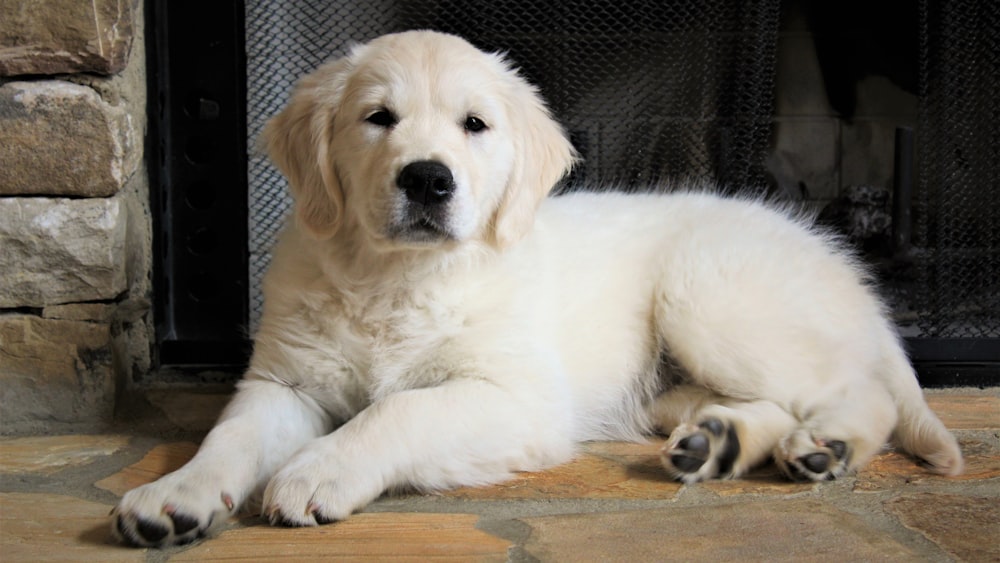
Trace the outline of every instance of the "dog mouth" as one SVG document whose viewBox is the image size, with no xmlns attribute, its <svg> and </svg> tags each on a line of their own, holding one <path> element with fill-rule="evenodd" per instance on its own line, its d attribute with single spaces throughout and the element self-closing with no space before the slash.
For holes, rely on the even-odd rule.
<svg viewBox="0 0 1000 563">
<path fill-rule="evenodd" d="M 452 240 L 454 236 L 443 220 L 424 210 L 412 214 L 404 220 L 390 229 L 390 236 L 394 239 L 407 242 L 416 242 L 429 243 Z"/>
<path fill-rule="evenodd" d="M 444 230 L 435 222 L 426 218 L 421 218 L 411 225 L 411 229 L 420 232 L 441 232 Z"/>
</svg>

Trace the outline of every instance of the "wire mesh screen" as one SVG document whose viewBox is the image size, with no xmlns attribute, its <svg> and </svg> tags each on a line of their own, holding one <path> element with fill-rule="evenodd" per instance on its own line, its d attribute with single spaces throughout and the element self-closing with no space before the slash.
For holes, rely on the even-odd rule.
<svg viewBox="0 0 1000 563">
<path fill-rule="evenodd" d="M 1000 338 L 1000 102 L 996 92 L 1000 89 L 1000 4 L 994 0 L 926 0 L 921 3 L 923 27 L 921 46 L 922 82 L 919 139 L 920 176 L 915 211 L 915 233 L 921 252 L 918 258 L 917 323 L 922 336 L 940 338 Z"/>
<path fill-rule="evenodd" d="M 484 50 L 505 51 L 530 81 L 539 86 L 558 120 L 566 127 L 584 160 L 573 176 L 573 183 L 607 183 L 626 188 L 678 177 L 710 180 L 725 186 L 765 189 L 764 161 L 770 137 L 779 0 L 637 1 L 457 0 L 351 2 L 320 0 L 247 0 L 248 127 L 251 139 L 256 139 L 267 118 L 280 110 L 294 81 L 329 58 L 342 55 L 350 45 L 390 32 L 411 29 L 434 29 L 461 35 Z M 260 279 L 269 262 L 269 249 L 290 204 L 282 177 L 259 155 L 251 155 L 249 165 L 251 305 L 254 325 L 260 313 Z"/>
</svg>

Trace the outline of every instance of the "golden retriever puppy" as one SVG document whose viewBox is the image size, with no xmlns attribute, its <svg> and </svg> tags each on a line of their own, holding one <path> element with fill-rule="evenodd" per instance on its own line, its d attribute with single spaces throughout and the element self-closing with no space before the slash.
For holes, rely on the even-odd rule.
<svg viewBox="0 0 1000 563">
<path fill-rule="evenodd" d="M 267 127 L 263 137 L 272 159 L 288 178 L 296 206 L 278 245 L 265 284 L 265 307 L 252 360 L 236 395 L 193 459 L 180 470 L 126 494 L 113 513 L 113 529 L 124 541 L 141 546 L 190 542 L 263 490 L 262 513 L 273 524 L 309 526 L 342 520 L 390 489 L 409 486 L 424 491 L 501 481 L 517 471 L 535 470 L 568 461 L 581 440 L 639 440 L 657 428 L 671 432 L 662 457 L 666 472 L 686 482 L 738 476 L 772 456 L 791 478 L 830 479 L 863 465 L 890 437 L 941 474 L 958 474 L 963 463 L 956 441 L 929 410 L 891 324 L 860 268 L 835 241 L 782 210 L 746 199 L 727 199 L 706 193 L 651 194 L 579 193 L 550 198 L 546 195 L 574 163 L 575 151 L 534 90 L 500 55 L 482 53 L 458 37 L 432 32 L 409 32 L 381 37 L 318 69 L 298 84 L 287 107 Z"/>
</svg>

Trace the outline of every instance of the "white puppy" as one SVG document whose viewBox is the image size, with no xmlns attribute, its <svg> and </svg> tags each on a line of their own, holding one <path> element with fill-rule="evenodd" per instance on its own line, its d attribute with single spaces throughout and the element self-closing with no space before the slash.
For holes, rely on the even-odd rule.
<svg viewBox="0 0 1000 563">
<path fill-rule="evenodd" d="M 274 524 L 305 526 L 341 520 L 393 487 L 428 490 L 501 481 L 516 471 L 535 470 L 569 460 L 580 440 L 636 440 L 657 428 L 672 432 L 662 454 L 666 471 L 685 482 L 738 476 L 772 456 L 792 478 L 828 479 L 863 465 L 894 432 L 899 445 L 945 475 L 961 472 L 962 458 L 955 440 L 928 408 L 892 326 L 859 267 L 835 242 L 788 214 L 756 202 L 704 194 L 637 195 L 581 193 L 546 199 L 555 182 L 574 164 L 574 150 L 533 89 L 500 56 L 482 53 L 458 38 L 428 31 L 382 36 L 301 80 L 287 108 L 266 127 L 267 150 L 290 181 L 296 209 L 275 252 L 265 286 L 265 309 L 251 363 L 235 397 L 194 458 L 181 470 L 126 494 L 114 512 L 114 532 L 133 545 L 162 545 L 190 541 L 239 508 L 254 492 L 263 490 L 263 514 Z"/>
</svg>

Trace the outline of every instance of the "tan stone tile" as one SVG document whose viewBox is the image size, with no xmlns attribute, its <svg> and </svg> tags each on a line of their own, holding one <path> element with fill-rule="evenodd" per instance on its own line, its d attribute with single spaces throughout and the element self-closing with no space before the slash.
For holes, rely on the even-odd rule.
<svg viewBox="0 0 1000 563">
<path fill-rule="evenodd" d="M 990 444 L 971 439 L 960 441 L 965 463 L 965 470 L 962 475 L 951 477 L 935 474 L 920 466 L 911 457 L 895 452 L 889 452 L 878 455 L 864 468 L 858 472 L 854 490 L 860 492 L 882 491 L 907 484 L 930 482 L 944 483 L 985 479 L 1000 477 L 1000 453 Z"/>
<path fill-rule="evenodd" d="M 729 480 L 713 480 L 700 483 L 697 486 L 711 491 L 723 497 L 744 494 L 787 495 L 803 493 L 816 489 L 817 484 L 812 482 L 792 482 L 781 474 L 779 469 L 772 464 L 755 469 L 742 478 Z"/>
<path fill-rule="evenodd" d="M 926 397 L 929 405 L 947 427 L 954 430 L 965 429 L 1000 429 L 1000 394 L 994 395 L 934 394 L 929 392 Z"/>
<path fill-rule="evenodd" d="M 523 519 L 533 530 L 524 548 L 529 554 L 543 561 L 712 561 L 895 560 L 913 560 L 917 555 L 908 547 L 871 528 L 860 518 L 814 500 L 803 499 L 721 506 L 675 508 L 622 512 L 552 516 Z"/>
<path fill-rule="evenodd" d="M 127 445 L 129 437 L 119 435 L 66 435 L 64 436 L 53 436 L 10 438 L 0 438 L 0 472 L 13 474 L 36 473 L 49 474 L 68 467 L 85 465 L 99 457 L 111 455 Z"/>
<path fill-rule="evenodd" d="M 96 487 L 109 491 L 119 496 L 136 487 L 154 481 L 160 477 L 179 468 L 192 458 L 198 449 L 198 445 L 190 442 L 179 442 L 158 445 L 148 452 L 140 461 L 125 468 L 119 472 L 95 483 Z"/>
<path fill-rule="evenodd" d="M 174 424 L 183 429 L 195 431 L 208 431 L 214 426 L 220 414 L 231 398 L 233 392 L 194 392 L 175 390 L 151 390 L 146 395 L 147 400 L 162 411 L 167 418 Z"/>
<path fill-rule="evenodd" d="M 371 561 L 506 561 L 511 542 L 496 537 L 475 528 L 479 516 L 463 514 L 368 513 L 355 515 L 340 523 L 312 528 L 278 528 L 261 525 L 229 530 L 174 557 L 170 561 L 264 560 L 288 562 L 302 560 Z"/>
<path fill-rule="evenodd" d="M 624 460 L 643 463 L 651 459 L 659 463 L 659 453 L 665 439 L 653 439 L 640 443 L 613 441 L 599 441 L 583 443 L 582 449 L 591 454 Z"/>
<path fill-rule="evenodd" d="M 469 499 L 530 499 L 553 498 L 584 498 L 661 499 L 674 497 L 682 486 L 669 479 L 659 463 L 659 444 L 654 442 L 643 444 L 613 443 L 592 443 L 585 446 L 585 452 L 570 462 L 544 471 L 519 473 L 511 480 L 494 486 L 473 488 L 463 488 L 443 493 L 447 496 Z"/>
<path fill-rule="evenodd" d="M 944 494 L 922 493 L 895 498 L 884 503 L 889 512 L 895 514 L 905 526 L 922 534 L 943 549 L 963 561 L 1000 561 L 1000 497 L 995 496 L 988 498 Z"/>
<path fill-rule="evenodd" d="M 0 560 L 7 562 L 32 561 L 145 561 L 146 551 L 117 546 L 110 533 L 108 514 L 111 506 L 60 495 L 16 493 L 0 493 Z"/>
</svg>

